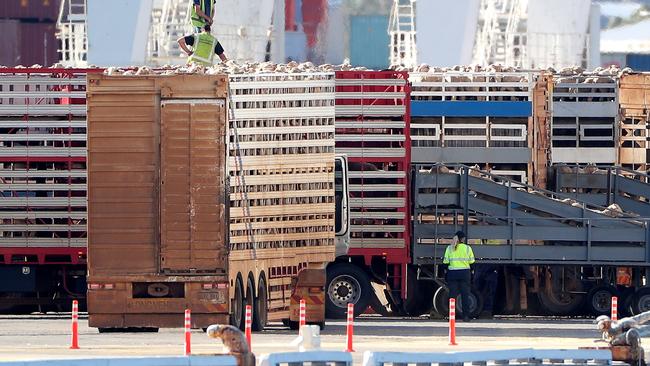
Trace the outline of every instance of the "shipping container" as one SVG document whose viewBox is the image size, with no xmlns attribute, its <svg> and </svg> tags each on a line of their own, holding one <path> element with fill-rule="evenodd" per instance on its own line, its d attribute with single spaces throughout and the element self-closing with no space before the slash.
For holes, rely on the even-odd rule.
<svg viewBox="0 0 650 366">
<path fill-rule="evenodd" d="M 635 71 L 650 71 L 650 54 L 628 54 L 626 57 L 626 66 L 631 68 Z"/>
<path fill-rule="evenodd" d="M 387 68 L 389 60 L 389 36 L 387 32 L 388 26 L 388 17 L 381 15 L 373 15 L 367 16 L 351 16 L 350 19 L 351 26 L 350 31 L 350 59 L 352 64 L 375 69 L 383 69 Z"/>
<path fill-rule="evenodd" d="M 45 66 L 50 66 L 58 61 L 58 42 L 56 38 L 56 23 L 29 23 L 21 22 L 19 28 L 19 44 L 20 50 L 19 57 L 15 65 L 19 65 L 30 66 L 35 64 L 39 64 Z"/>
<path fill-rule="evenodd" d="M 2 0 L 0 3 L 0 18 L 18 19 L 40 21 L 53 22 L 57 21 L 60 5 L 60 0 Z"/>
<path fill-rule="evenodd" d="M 17 64 L 20 58 L 19 34 L 20 24 L 18 20 L 0 19 L 0 34 L 3 34 L 0 38 L 0 51 L 0 65 L 8 66 L 12 66 Z"/>
</svg>

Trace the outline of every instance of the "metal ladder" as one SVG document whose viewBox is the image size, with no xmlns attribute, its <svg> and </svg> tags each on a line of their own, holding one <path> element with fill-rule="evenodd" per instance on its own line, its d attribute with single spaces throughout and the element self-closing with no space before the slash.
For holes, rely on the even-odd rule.
<svg viewBox="0 0 650 366">
<path fill-rule="evenodd" d="M 394 0 L 391 13 L 388 32 L 390 36 L 390 65 L 398 65 L 406 67 L 417 67 L 417 61 L 416 33 L 415 20 L 415 0 Z"/>
<path fill-rule="evenodd" d="M 188 1 L 184 0 L 164 0 L 160 6 L 155 6 L 152 10 L 152 16 L 147 49 L 147 63 L 151 65 L 176 64 L 184 64 L 186 59 L 179 47 L 177 43 L 177 39 L 186 34 L 193 33 L 191 27 Z"/>
<path fill-rule="evenodd" d="M 65 66 L 79 67 L 83 67 L 87 66 L 87 53 L 88 49 L 87 34 L 87 5 L 86 0 L 65 0 L 61 2 L 57 26 L 57 37 L 60 41 L 60 48 L 59 50 L 61 63 Z"/>
</svg>

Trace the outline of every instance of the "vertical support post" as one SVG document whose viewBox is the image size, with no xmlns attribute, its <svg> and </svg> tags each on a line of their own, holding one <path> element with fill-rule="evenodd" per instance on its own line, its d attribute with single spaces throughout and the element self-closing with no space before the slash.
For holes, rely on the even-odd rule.
<svg viewBox="0 0 650 366">
<path fill-rule="evenodd" d="M 457 345 L 456 341 L 455 322 L 455 315 L 456 311 L 455 307 L 456 301 L 454 298 L 450 298 L 449 301 L 449 345 Z"/>
<path fill-rule="evenodd" d="M 645 248 L 645 257 L 646 263 L 650 261 L 650 221 L 645 221 L 645 244 L 644 242 Z"/>
<path fill-rule="evenodd" d="M 592 233 L 592 229 L 591 220 L 587 218 L 586 222 L 587 230 L 586 232 L 587 236 L 587 261 L 591 261 L 591 249 L 592 245 L 591 241 Z"/>
<path fill-rule="evenodd" d="M 306 325 L 306 303 L 304 299 L 302 299 L 300 300 L 299 311 L 299 329 Z"/>
<path fill-rule="evenodd" d="M 72 312 L 71 316 L 72 320 L 71 328 L 72 332 L 71 344 L 70 349 L 79 349 L 78 340 L 78 300 L 73 300 L 72 305 Z"/>
<path fill-rule="evenodd" d="M 346 330 L 347 328 L 346 337 L 346 344 L 347 342 L 346 352 L 355 352 L 353 348 L 353 330 L 354 308 L 354 304 L 350 303 L 348 303 L 347 308 L 347 325 Z"/>
<path fill-rule="evenodd" d="M 252 350 L 252 337 L 251 333 L 252 325 L 252 306 L 250 305 L 246 305 L 245 312 L 245 334 L 247 342 L 249 346 L 249 349 Z"/>
<path fill-rule="evenodd" d="M 611 301 L 611 317 L 610 317 L 612 321 L 617 321 L 618 319 L 618 299 L 616 296 L 612 296 Z"/>
<path fill-rule="evenodd" d="M 464 167 L 465 174 L 462 176 L 464 189 L 463 192 L 464 196 L 463 215 L 463 230 L 465 235 L 469 235 L 468 230 L 469 203 L 469 175 L 470 177 L 469 171 L 470 167 Z"/>
<path fill-rule="evenodd" d="M 185 311 L 184 322 L 184 355 L 187 356 L 191 355 L 191 313 L 190 309 L 186 309 Z"/>
</svg>

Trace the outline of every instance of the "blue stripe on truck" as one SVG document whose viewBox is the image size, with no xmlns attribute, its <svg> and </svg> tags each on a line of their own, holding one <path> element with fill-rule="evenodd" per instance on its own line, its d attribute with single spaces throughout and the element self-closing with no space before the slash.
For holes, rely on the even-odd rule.
<svg viewBox="0 0 650 366">
<path fill-rule="evenodd" d="M 532 103 L 523 101 L 411 101 L 411 117 L 439 117 L 443 116 L 452 117 L 482 117 L 486 116 L 497 117 L 528 117 L 532 116 Z"/>
</svg>

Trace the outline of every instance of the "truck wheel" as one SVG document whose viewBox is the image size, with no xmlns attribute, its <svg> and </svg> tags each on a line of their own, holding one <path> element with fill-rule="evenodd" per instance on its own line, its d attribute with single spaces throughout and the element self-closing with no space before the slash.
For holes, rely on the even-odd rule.
<svg viewBox="0 0 650 366">
<path fill-rule="evenodd" d="M 253 279 L 249 277 L 247 280 L 246 291 L 246 296 L 244 300 L 243 318 L 243 322 L 244 328 L 241 329 L 245 331 L 245 310 L 247 305 L 251 305 L 251 311 L 254 311 L 255 301 L 255 297 Z M 252 324 L 251 322 L 251 326 L 252 328 Z"/>
<path fill-rule="evenodd" d="M 407 270 L 407 293 L 404 305 L 404 309 L 408 315 L 416 317 L 430 312 L 433 306 L 433 297 L 436 290 L 436 285 L 431 281 L 423 281 L 417 280 L 417 268 L 413 266 L 409 266 Z"/>
<path fill-rule="evenodd" d="M 240 329 L 244 331 L 244 310 L 244 300 L 243 287 L 240 276 L 239 278 L 238 276 L 235 283 L 234 298 L 232 301 L 231 320 L 231 325 Z"/>
<path fill-rule="evenodd" d="M 434 294 L 433 305 L 434 311 L 444 318 L 449 316 L 449 294 L 448 289 L 444 287 L 440 287 Z M 481 312 L 483 308 L 483 298 L 476 290 L 472 288 L 470 294 L 469 304 L 470 310 L 470 317 L 477 317 Z M 456 309 L 457 314 L 462 313 L 462 296 L 456 305 Z"/>
<path fill-rule="evenodd" d="M 368 275 L 360 269 L 352 264 L 345 263 L 343 264 L 336 264 L 327 268 L 326 314 L 326 318 L 345 319 L 347 310 L 347 304 L 351 303 L 355 304 L 354 309 L 355 317 L 366 310 L 370 299 L 372 289 Z"/>
<path fill-rule="evenodd" d="M 638 289 L 635 294 L 633 299 L 632 308 L 635 314 L 639 314 L 645 312 L 650 311 L 650 287 L 643 287 Z"/>
<path fill-rule="evenodd" d="M 584 296 L 582 293 L 584 291 L 582 282 L 576 275 L 576 269 L 572 267 L 563 268 L 559 267 L 550 267 L 545 272 L 545 277 L 544 286 L 538 291 L 538 298 L 545 314 L 546 315 L 569 315 L 573 313 L 583 304 Z"/>
<path fill-rule="evenodd" d="M 257 296 L 255 299 L 253 310 L 253 316 L 252 331 L 263 331 L 267 323 L 268 311 L 268 296 L 265 279 L 261 275 L 258 282 Z"/>
<path fill-rule="evenodd" d="M 609 315 L 611 311 L 611 298 L 617 294 L 616 289 L 610 286 L 596 286 L 589 291 L 586 296 L 587 302 L 587 306 L 590 312 L 594 315 Z"/>
</svg>

